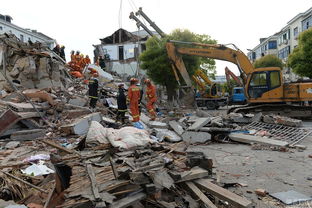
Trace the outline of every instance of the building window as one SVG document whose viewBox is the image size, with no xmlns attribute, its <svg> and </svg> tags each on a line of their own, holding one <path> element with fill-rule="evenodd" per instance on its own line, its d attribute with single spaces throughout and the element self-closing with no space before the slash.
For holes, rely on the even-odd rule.
<svg viewBox="0 0 312 208">
<path fill-rule="evenodd" d="M 277 49 L 277 41 L 275 40 L 273 41 L 269 41 L 268 45 L 268 49 Z"/>
<path fill-rule="evenodd" d="M 283 49 L 279 50 L 278 55 L 278 56 L 280 59 L 284 59 L 287 58 L 290 53 L 290 46 L 286 46 L 288 47 L 284 47 Z"/>
<path fill-rule="evenodd" d="M 0 30 L 3 30 L 3 28 L 4 27 L 0 26 Z"/>
<path fill-rule="evenodd" d="M 309 17 L 302 21 L 302 31 L 304 31 L 308 29 L 310 28 L 308 27 L 312 27 L 311 26 L 310 22 L 312 22 L 312 16 Z"/>
<path fill-rule="evenodd" d="M 24 37 L 21 33 L 20 35 L 20 39 L 23 43 L 24 41 Z"/>
<path fill-rule="evenodd" d="M 296 27 L 295 29 L 294 27 L 293 33 L 295 38 L 298 36 L 299 32 L 298 27 Z"/>
<path fill-rule="evenodd" d="M 119 46 L 118 48 L 119 60 L 124 60 L 124 47 L 123 46 Z"/>
</svg>

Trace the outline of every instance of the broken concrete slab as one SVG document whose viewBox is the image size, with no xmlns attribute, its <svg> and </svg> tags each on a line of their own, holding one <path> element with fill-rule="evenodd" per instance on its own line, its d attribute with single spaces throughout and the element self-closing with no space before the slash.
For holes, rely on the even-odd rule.
<svg viewBox="0 0 312 208">
<path fill-rule="evenodd" d="M 7 149 L 13 149 L 19 146 L 20 144 L 20 142 L 16 141 L 11 141 L 9 142 L 5 145 L 6 150 Z"/>
<path fill-rule="evenodd" d="M 203 117 L 205 118 L 200 118 L 196 119 L 195 123 L 192 124 L 188 129 L 188 130 L 193 131 L 197 131 L 201 128 L 203 127 L 211 121 L 211 118 L 209 117 Z"/>
<path fill-rule="evenodd" d="M 78 97 L 76 97 L 71 99 L 68 101 L 68 105 L 69 104 L 82 107 L 86 105 L 87 103 L 87 99 L 82 98 Z"/>
<path fill-rule="evenodd" d="M 91 124 L 91 121 L 96 121 L 100 122 L 102 119 L 100 113 L 93 113 L 80 118 L 76 119 L 73 123 L 65 125 L 60 127 L 62 133 L 71 134 L 82 135 L 87 133 Z"/>
<path fill-rule="evenodd" d="M 182 134 L 183 141 L 185 141 L 191 144 L 198 143 L 204 143 L 211 140 L 211 134 L 204 132 L 199 132 L 187 131 Z"/>
<path fill-rule="evenodd" d="M 311 201 L 312 199 L 312 198 L 298 192 L 293 190 L 289 190 L 291 191 L 281 192 L 270 194 L 273 197 L 279 200 L 288 205 L 302 203 L 302 202 Z"/>
<path fill-rule="evenodd" d="M 146 124 L 151 128 L 160 128 L 167 129 L 168 128 L 166 123 L 161 122 L 157 121 L 150 121 Z"/>
<path fill-rule="evenodd" d="M 183 128 L 177 121 L 173 120 L 171 121 L 169 121 L 169 125 L 177 134 L 181 136 L 184 132 L 184 129 Z"/>
<path fill-rule="evenodd" d="M 287 142 L 274 139 L 271 139 L 259 136 L 249 135 L 238 133 L 233 133 L 229 134 L 230 139 L 234 141 L 250 144 L 256 143 L 265 144 L 269 145 L 276 146 L 284 147 L 288 145 L 289 143 Z"/>
<path fill-rule="evenodd" d="M 33 106 L 29 103 L 19 103 L 7 102 L 8 107 L 14 111 L 17 112 L 34 112 L 36 111 Z M 34 105 L 38 110 L 42 110 L 43 109 L 42 107 L 38 105 Z"/>
<path fill-rule="evenodd" d="M 160 141 L 164 141 L 163 140 L 171 142 L 178 142 L 182 140 L 182 138 L 173 131 L 166 129 L 153 128 L 156 133 L 156 137 L 160 139 Z"/>
</svg>

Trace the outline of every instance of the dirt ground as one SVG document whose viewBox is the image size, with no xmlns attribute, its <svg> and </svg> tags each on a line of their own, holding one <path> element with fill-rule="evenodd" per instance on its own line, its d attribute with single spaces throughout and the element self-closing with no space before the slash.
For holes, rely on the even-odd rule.
<svg viewBox="0 0 312 208">
<path fill-rule="evenodd" d="M 216 179 L 222 183 L 231 184 L 239 183 L 248 185 L 246 187 L 238 186 L 229 187 L 229 190 L 244 196 L 255 203 L 255 207 L 283 207 L 281 203 L 271 199 L 271 197 L 259 198 L 254 191 L 259 188 L 264 189 L 270 193 L 282 192 L 292 190 L 296 191 L 311 197 L 312 195 L 312 181 L 307 179 L 312 177 L 312 158 L 308 158 L 312 153 L 312 135 L 310 135 L 301 142 L 299 144 L 306 146 L 307 150 L 294 149 L 290 149 L 286 152 L 275 151 L 263 149 L 261 150 L 255 150 L 249 145 L 234 143 L 217 143 L 201 146 L 195 146 L 189 147 L 187 151 L 201 151 L 209 157 L 214 159 L 214 163 L 216 167 Z M 304 121 L 303 126 L 308 128 L 312 128 L 312 121 Z M 225 108 L 217 111 L 210 111 L 210 113 L 225 114 Z M 312 207 L 312 204 L 310 205 L 305 204 L 300 207 Z"/>
</svg>

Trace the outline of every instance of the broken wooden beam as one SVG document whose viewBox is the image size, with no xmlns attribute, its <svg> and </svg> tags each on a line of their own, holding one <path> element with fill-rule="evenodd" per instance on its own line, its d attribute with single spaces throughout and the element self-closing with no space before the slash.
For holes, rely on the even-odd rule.
<svg viewBox="0 0 312 208">
<path fill-rule="evenodd" d="M 48 194 L 49 192 L 39 187 L 32 184 L 17 177 L 9 173 L 5 172 L 1 170 L 0 171 L 1 172 L 6 175 L 11 177 L 16 180 L 18 180 L 18 181 L 23 183 L 29 186 L 42 192 Z"/>
<path fill-rule="evenodd" d="M 95 174 L 93 169 L 92 164 L 88 164 L 86 165 L 87 169 L 87 172 L 89 176 L 91 183 L 92 192 L 96 201 L 100 201 L 101 199 L 99 192 L 99 190 L 96 183 L 96 179 Z"/>
<path fill-rule="evenodd" d="M 193 182 L 186 182 L 186 184 L 193 194 L 197 196 L 208 208 L 217 208 L 209 199 Z"/>
<path fill-rule="evenodd" d="M 62 145 L 57 144 L 52 141 L 48 140 L 41 140 L 42 142 L 48 145 L 58 149 L 67 153 L 72 154 L 75 152 L 72 150 L 70 150 L 66 148 L 61 146 Z"/>
<path fill-rule="evenodd" d="M 10 139 L 10 140 L 19 141 L 23 141 L 36 139 L 41 137 L 45 136 L 45 130 L 43 129 L 30 129 L 32 130 L 27 130 L 17 131 L 11 134 Z"/>
<path fill-rule="evenodd" d="M 194 181 L 194 183 L 200 188 L 217 197 L 230 203 L 233 207 L 246 208 L 251 205 L 252 202 L 227 190 L 219 186 L 214 184 L 208 180 L 206 179 L 199 179 Z"/>
<path fill-rule="evenodd" d="M 138 202 L 143 199 L 146 198 L 146 194 L 144 193 L 136 193 L 138 194 L 128 196 L 121 199 L 117 201 L 112 203 L 109 207 L 110 208 L 125 208 L 137 203 Z"/>
<path fill-rule="evenodd" d="M 3 113 L 0 116 L 0 136 L 4 133 L 20 120 L 21 118 L 20 116 L 11 110 L 7 110 Z"/>
</svg>

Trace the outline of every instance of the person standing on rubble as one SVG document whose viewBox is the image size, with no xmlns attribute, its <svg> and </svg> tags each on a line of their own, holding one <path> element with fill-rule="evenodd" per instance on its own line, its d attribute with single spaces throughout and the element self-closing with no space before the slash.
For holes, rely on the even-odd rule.
<svg viewBox="0 0 312 208">
<path fill-rule="evenodd" d="M 145 83 L 147 87 L 146 92 L 147 104 L 147 108 L 150 115 L 150 120 L 154 121 L 156 119 L 155 104 L 157 100 L 156 91 L 156 87 L 152 84 L 150 79 L 145 79 L 144 83 Z"/>
<path fill-rule="evenodd" d="M 60 56 L 61 49 L 59 44 L 58 44 L 53 48 L 53 52 Z"/>
<path fill-rule="evenodd" d="M 104 60 L 103 56 L 99 56 L 98 63 L 99 61 L 99 65 L 104 71 L 106 66 L 105 62 L 105 58 Z"/>
<path fill-rule="evenodd" d="M 91 64 L 91 61 L 88 55 L 86 55 L 86 57 L 84 59 L 84 64 L 87 65 Z"/>
<path fill-rule="evenodd" d="M 118 87 L 117 102 L 118 110 L 116 118 L 117 122 L 120 119 L 123 124 L 125 121 L 125 114 L 127 111 L 127 105 L 125 93 L 124 84 L 119 84 Z"/>
<path fill-rule="evenodd" d="M 90 79 L 88 83 L 88 89 L 89 87 L 88 93 L 90 100 L 90 101 L 89 105 L 93 112 L 94 108 L 95 109 L 98 98 L 98 85 L 99 87 L 98 78 L 98 73 L 93 73 L 91 78 Z"/>
<path fill-rule="evenodd" d="M 140 88 L 137 86 L 136 85 L 138 82 L 139 81 L 135 78 L 131 78 L 130 81 L 130 86 L 128 89 L 128 98 L 127 98 L 129 102 L 130 107 L 130 111 L 133 119 L 132 122 L 138 122 L 140 119 L 139 106 L 140 92 Z"/>
<path fill-rule="evenodd" d="M 63 44 L 60 49 L 60 56 L 66 63 L 65 51 L 65 47 Z"/>
</svg>

